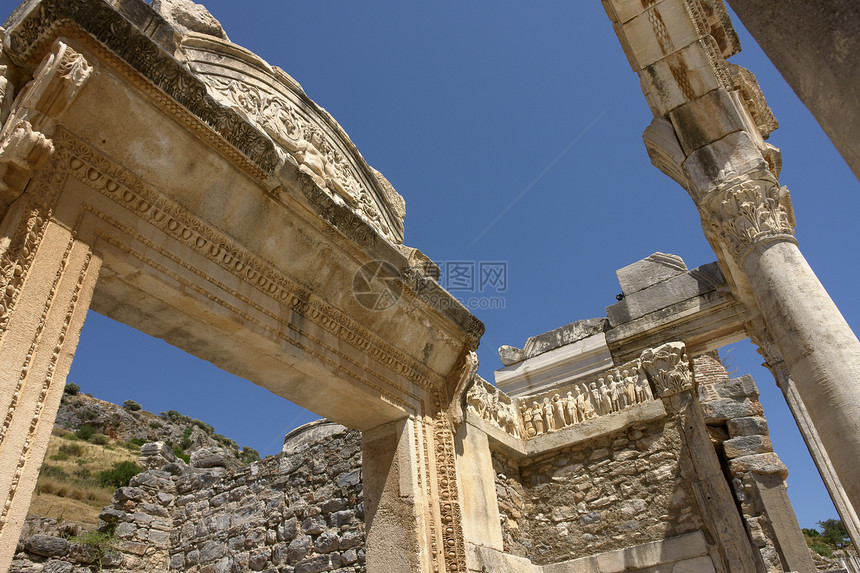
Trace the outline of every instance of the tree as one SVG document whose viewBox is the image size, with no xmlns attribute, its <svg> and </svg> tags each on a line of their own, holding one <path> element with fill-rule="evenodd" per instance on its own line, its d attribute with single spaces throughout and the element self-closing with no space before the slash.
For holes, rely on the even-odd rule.
<svg viewBox="0 0 860 573">
<path fill-rule="evenodd" d="M 73 396 L 78 394 L 80 390 L 80 387 L 77 383 L 70 382 L 65 385 L 64 392 L 65 393 Z"/>
<path fill-rule="evenodd" d="M 819 521 L 818 524 L 822 531 L 821 539 L 839 549 L 844 548 L 852 544 L 845 527 L 841 520 L 837 519 L 827 519 L 829 520 Z"/>
<path fill-rule="evenodd" d="M 138 411 L 142 409 L 142 406 L 134 400 L 125 400 L 122 407 L 130 411 Z"/>
</svg>

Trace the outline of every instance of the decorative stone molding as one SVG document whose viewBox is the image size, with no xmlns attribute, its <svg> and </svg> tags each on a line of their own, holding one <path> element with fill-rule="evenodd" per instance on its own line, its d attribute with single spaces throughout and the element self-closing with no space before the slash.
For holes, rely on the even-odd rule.
<svg viewBox="0 0 860 573">
<path fill-rule="evenodd" d="M 685 344 L 678 342 L 671 342 L 660 346 L 655 349 L 646 349 L 641 356 L 641 363 L 646 373 L 654 386 L 656 396 L 663 398 L 693 389 L 693 376 L 689 360 L 686 354 Z"/>
<path fill-rule="evenodd" d="M 5 93 L 7 97 L 0 104 L 0 108 L 9 105 L 9 111 L 0 133 L 0 211 L 21 193 L 35 170 L 44 164 L 53 151 L 53 144 L 44 133 L 38 131 L 47 118 L 61 117 L 78 95 L 91 74 L 92 68 L 83 56 L 63 42 L 58 40 L 34 73 L 34 79 L 25 87 L 14 101 L 9 104 L 13 91 L 10 84 L 3 85 L 0 81 L 0 98 Z"/>
<path fill-rule="evenodd" d="M 751 245 L 766 240 L 785 240 L 794 241 L 793 232 L 795 222 L 789 193 L 786 187 L 779 187 L 775 179 L 768 173 L 759 173 L 713 191 L 705 195 L 699 205 L 699 210 L 705 229 L 715 235 L 726 247 L 731 255 L 740 262 Z"/>
</svg>

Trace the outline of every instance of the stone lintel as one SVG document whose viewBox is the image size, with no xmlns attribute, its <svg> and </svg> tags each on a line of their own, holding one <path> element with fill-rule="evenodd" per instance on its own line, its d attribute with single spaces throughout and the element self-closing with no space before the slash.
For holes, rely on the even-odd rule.
<svg viewBox="0 0 860 573">
<path fill-rule="evenodd" d="M 658 261 L 650 260 L 656 255 L 652 255 L 648 258 L 616 271 L 623 289 L 637 288 L 631 292 L 624 291 L 626 296 L 623 300 L 606 308 L 610 326 L 615 327 L 660 309 L 668 307 L 678 302 L 698 297 L 725 287 L 725 281 L 717 263 L 710 263 L 689 271 L 676 267 L 667 266 Z M 630 275 L 635 273 L 643 275 L 635 279 L 640 285 L 631 286 Z"/>
<path fill-rule="evenodd" d="M 721 139 L 731 133 L 744 130 L 747 126 L 743 116 L 739 111 L 735 101 L 726 89 L 719 88 L 709 92 L 694 100 L 677 107 L 668 114 L 682 147 L 687 155 L 698 149 Z M 758 136 L 758 130 L 753 131 Z"/>
<path fill-rule="evenodd" d="M 495 573 L 620 573 L 624 571 L 645 569 L 675 564 L 673 571 L 695 571 L 703 573 L 715 572 L 715 568 L 708 554 L 709 549 L 703 533 L 699 530 L 691 533 L 594 555 L 547 565 L 537 565 L 525 558 L 512 555 L 494 549 L 472 544 L 467 544 L 467 564 L 469 572 L 493 571 Z"/>
<path fill-rule="evenodd" d="M 528 394 L 538 393 L 550 387 L 562 384 L 608 368 L 613 365 L 605 335 L 601 332 L 577 341 L 554 349 L 495 371 L 496 385 L 504 392 L 512 397 Z"/>
<path fill-rule="evenodd" d="M 747 337 L 744 325 L 747 319 L 747 309 L 731 294 L 717 263 L 710 263 L 637 292 L 618 303 L 607 308 L 611 326 L 606 332 L 606 340 L 617 364 L 634 359 L 644 350 L 670 340 L 682 340 L 693 356 Z"/>
</svg>

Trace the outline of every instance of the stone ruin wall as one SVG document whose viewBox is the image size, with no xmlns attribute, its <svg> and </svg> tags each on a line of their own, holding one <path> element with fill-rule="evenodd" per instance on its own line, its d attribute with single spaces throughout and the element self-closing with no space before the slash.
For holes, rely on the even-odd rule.
<svg viewBox="0 0 860 573">
<path fill-rule="evenodd" d="M 174 463 L 140 473 L 128 486 L 117 490 L 110 506 L 101 511 L 100 519 L 115 526 L 117 555 L 102 562 L 106 570 L 153 572 L 172 570 L 205 573 L 252 571 L 307 573 L 330 571 L 356 573 L 365 571 L 364 509 L 361 476 L 361 434 L 355 430 L 338 433 L 294 454 L 280 454 L 231 472 L 222 467 L 196 468 Z M 89 573 L 94 556 L 79 544 L 71 544 L 61 538 L 57 528 L 40 533 L 24 532 L 9 573 Z"/>
<path fill-rule="evenodd" d="M 702 522 L 689 481 L 683 478 L 679 467 L 685 460 L 676 418 L 665 419 L 634 425 L 604 436 L 542 455 L 519 467 L 499 452 L 494 452 L 494 468 L 506 551 L 529 559 L 536 564 L 554 563 L 675 536 L 702 529 Z"/>
<path fill-rule="evenodd" d="M 343 431 L 300 448 L 297 453 L 274 456 L 232 472 L 222 467 L 191 467 L 175 462 L 138 474 L 128 487 L 120 488 L 100 518 L 114 526 L 120 556 L 104 560 L 105 569 L 151 572 L 173 570 L 205 573 L 247 571 L 303 573 L 364 571 L 364 518 L 361 476 L 361 437 L 358 432 Z M 634 424 L 517 462 L 496 448 L 491 455 L 506 552 L 543 565 L 605 553 L 703 530 L 703 518 L 690 483 L 691 453 L 683 449 L 678 417 L 671 415 Z M 715 355 L 694 358 L 699 398 L 711 438 L 753 544 L 761 551 L 763 571 L 783 571 L 775 541 L 780 517 L 773 515 L 773 495 L 784 494 L 785 468 L 772 451 L 755 384 L 749 375 L 732 380 Z M 84 573 L 93 557 L 86 549 L 59 538 L 60 530 L 33 527 L 22 536 L 10 573 Z"/>
<path fill-rule="evenodd" d="M 492 452 L 505 552 L 530 559 L 535 564 L 550 564 L 661 540 L 704 529 L 702 514 L 690 483 L 690 452 L 683 450 L 678 417 L 670 415 L 662 419 L 641 423 L 518 463 L 498 450 Z M 784 517 L 768 515 L 791 505 L 785 495 L 786 468 L 772 450 L 766 422 L 752 376 L 731 379 L 715 352 L 693 359 L 699 398 L 711 438 L 752 543 L 760 551 L 762 571 L 783 571 L 773 524 Z M 805 545 L 796 550 L 807 551 Z"/>
</svg>

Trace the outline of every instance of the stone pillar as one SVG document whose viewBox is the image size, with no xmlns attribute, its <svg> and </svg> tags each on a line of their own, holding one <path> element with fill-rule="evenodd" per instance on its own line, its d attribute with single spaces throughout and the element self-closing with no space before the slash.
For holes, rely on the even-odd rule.
<svg viewBox="0 0 860 573">
<path fill-rule="evenodd" d="M 706 194 L 699 204 L 703 222 L 712 244 L 721 245 L 728 265 L 736 268 L 736 281 L 746 285 L 754 309 L 760 312 L 762 327 L 770 336 L 753 335 L 770 355 L 784 362 L 791 374 L 798 402 L 793 409 L 800 405 L 815 429 L 815 435 L 806 437 L 807 442 L 822 444 L 818 456 L 827 455 L 837 476 L 841 476 L 842 488 L 855 514 L 860 500 L 860 436 L 860 343 L 801 254 L 793 237 L 788 195 L 769 172 L 763 171 L 738 178 Z"/>
<path fill-rule="evenodd" d="M 362 464 L 366 527 L 367 570 L 372 573 L 390 571 L 422 573 L 432 570 L 430 557 L 425 550 L 424 535 L 422 524 L 426 522 L 424 496 L 419 486 L 421 461 L 415 449 L 416 431 L 420 423 L 410 418 L 376 427 L 363 433 Z"/>
<path fill-rule="evenodd" d="M 73 356 L 96 281 L 100 260 L 67 229 L 48 219 L 48 213 L 31 204 L 23 203 L 13 207 L 2 222 L 2 234 L 5 249 L 2 255 L 2 317 L 0 323 L 0 409 L 5 414 L 0 431 L 0 492 L 3 496 L 3 504 L 0 508 L 0 569 L 7 567 L 13 555 L 47 447 Z"/>
<path fill-rule="evenodd" d="M 802 256 L 793 235 L 794 218 L 788 190 L 777 183 L 782 161 L 779 151 L 764 140 L 778 126 L 752 73 L 725 60 L 740 49 L 722 0 L 704 4 L 696 0 L 663 0 L 659 2 L 636 2 L 632 0 L 602 0 L 655 116 L 643 137 L 653 164 L 684 187 L 699 209 L 705 234 L 715 251 L 734 296 L 744 304 L 753 322 L 762 321 L 776 352 L 785 361 L 816 436 L 822 447 L 820 454 L 828 456 L 855 515 L 860 502 L 860 396 L 860 344 Z"/>
<path fill-rule="evenodd" d="M 847 496 L 830 459 L 812 422 L 795 384 L 784 361 L 770 357 L 766 357 L 768 366 L 781 390 L 792 413 L 832 500 L 853 542 L 857 545 L 860 541 L 860 519 Z"/>
<path fill-rule="evenodd" d="M 0 411 L 4 414 L 0 432 L 0 495 L 4 496 L 0 512 L 0 570 L 5 570 L 12 559 L 51 433 L 67 375 L 100 268 L 100 259 L 64 224 L 58 203 L 64 182 L 57 165 L 50 162 L 54 146 L 49 138 L 57 119 L 63 115 L 90 75 L 91 67 L 81 55 L 59 40 L 34 74 L 34 78 L 10 106 L 0 136 L 0 308 Z"/>
<path fill-rule="evenodd" d="M 458 453 L 456 458 L 458 479 L 462 502 L 462 522 L 465 543 L 502 551 L 504 547 L 493 466 L 492 455 L 487 434 L 468 422 L 461 424 L 455 436 L 455 442 Z"/>
<path fill-rule="evenodd" d="M 721 570 L 736 573 L 753 573 L 757 571 L 757 562 L 730 490 L 710 440 L 701 407 L 694 395 L 693 373 L 683 343 L 673 342 L 642 352 L 641 359 L 643 368 L 654 389 L 655 396 L 663 401 L 667 412 L 678 413 L 683 445 L 691 462 L 689 468 L 683 468 L 696 496 L 706 527 L 719 548 L 719 554 L 710 556 L 722 565 Z"/>
</svg>

